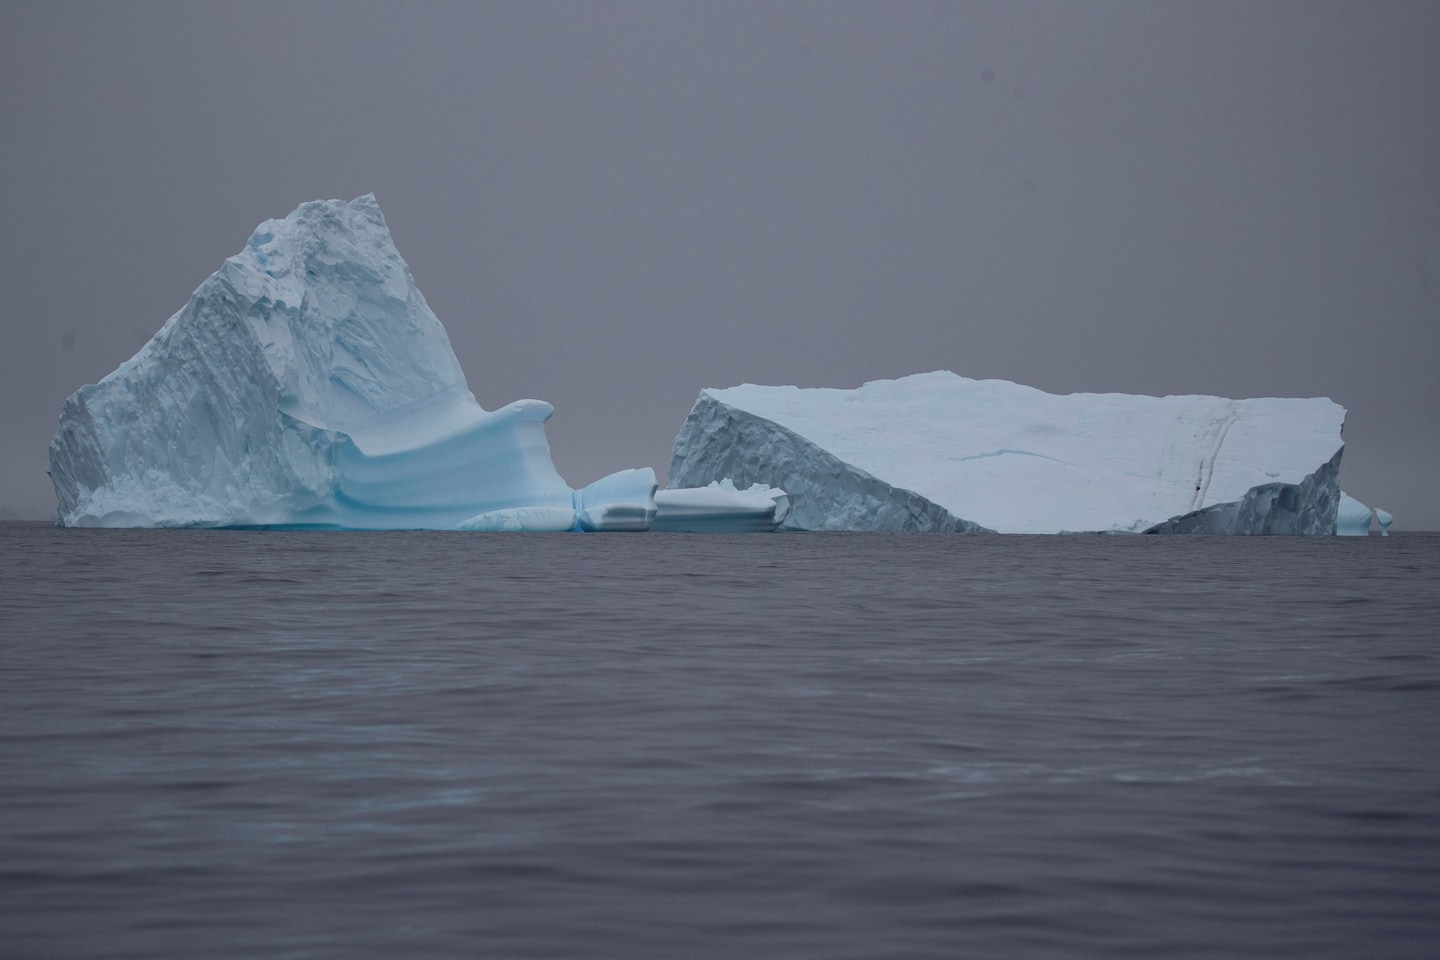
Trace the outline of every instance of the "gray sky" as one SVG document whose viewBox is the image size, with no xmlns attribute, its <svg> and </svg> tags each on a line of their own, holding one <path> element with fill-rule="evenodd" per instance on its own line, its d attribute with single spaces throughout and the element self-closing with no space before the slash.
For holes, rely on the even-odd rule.
<svg viewBox="0 0 1440 960">
<path fill-rule="evenodd" d="M 45 459 L 63 398 L 131 356 L 260 222 L 308 200 L 376 192 L 398 246 L 450 337 L 476 396 L 488 410 L 527 396 L 556 405 L 548 433 L 558 469 L 575 486 L 622 467 L 653 465 L 663 481 L 672 439 L 700 388 L 748 382 L 838 386 L 940 368 L 1052 390 L 1331 397 L 1348 408 L 1343 484 L 1354 496 L 1397 513 L 1397 528 L 1440 529 L 1440 387 L 1440 3 L 1242 0 L 1238 2 L 758 3 L 66 3 L 0 5 L 0 271 L 5 303 L 0 324 L 0 508 L 28 516 L 54 516 Z"/>
</svg>

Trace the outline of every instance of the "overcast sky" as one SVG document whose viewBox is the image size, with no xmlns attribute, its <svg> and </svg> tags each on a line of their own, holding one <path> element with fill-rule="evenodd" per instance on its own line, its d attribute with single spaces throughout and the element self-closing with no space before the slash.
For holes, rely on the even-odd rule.
<svg viewBox="0 0 1440 960">
<path fill-rule="evenodd" d="M 1052 390 L 1331 397 L 1348 408 L 1342 481 L 1349 493 L 1397 513 L 1397 528 L 1440 529 L 1440 377 L 1440 2 L 1234 2 L 544 3 L 70 3 L 0 4 L 0 290 L 0 509 L 53 518 L 46 454 L 64 397 L 127 360 L 260 223 L 307 200 L 375 193 L 423 293 L 446 327 L 476 396 L 488 410 L 530 396 L 556 405 L 548 431 L 557 467 L 576 486 L 623 467 L 653 465 L 663 481 L 673 438 L 701 387 L 750 383 L 842 386 L 940 368 Z"/>
</svg>

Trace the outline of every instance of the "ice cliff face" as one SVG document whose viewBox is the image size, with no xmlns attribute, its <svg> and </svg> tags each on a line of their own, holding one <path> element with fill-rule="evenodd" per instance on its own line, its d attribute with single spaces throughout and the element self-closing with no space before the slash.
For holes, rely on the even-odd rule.
<svg viewBox="0 0 1440 960">
<path fill-rule="evenodd" d="M 1334 533 L 1344 408 L 1326 399 L 1230 399 L 1196 396 L 1158 398 L 1115 394 L 1054 395 L 1005 381 L 975 381 L 942 371 L 843 390 L 753 386 L 703 390 L 674 442 L 669 485 L 699 486 L 722 477 L 785 488 L 792 505 L 783 528 L 820 530 L 1058 532 Z"/>
<path fill-rule="evenodd" d="M 85 386 L 65 402 L 48 463 L 63 525 L 134 526 L 304 525 L 363 528 L 451 528 L 487 512 L 543 507 L 549 524 L 569 509 L 578 518 L 576 496 L 553 468 L 543 425 L 554 409 L 542 401 L 522 399 L 492 414 L 476 404 L 442 326 L 425 302 L 393 241 L 373 195 L 350 201 L 316 201 L 258 227 L 240 253 L 225 262 L 137 355 L 95 385 Z M 654 476 L 648 469 L 617 496 L 653 509 Z"/>
</svg>

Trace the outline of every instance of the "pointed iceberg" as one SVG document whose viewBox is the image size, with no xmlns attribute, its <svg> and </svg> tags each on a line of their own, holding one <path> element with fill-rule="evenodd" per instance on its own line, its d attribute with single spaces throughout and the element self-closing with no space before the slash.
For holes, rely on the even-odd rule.
<svg viewBox="0 0 1440 960">
<path fill-rule="evenodd" d="M 1338 483 L 1344 409 L 1328 399 L 1230 399 L 1202 396 L 1149 397 L 1119 394 L 1054 395 L 1002 380 L 974 380 L 943 371 L 872 382 L 852 390 L 748 385 L 702 391 L 675 441 L 669 477 L 670 487 L 695 487 L 728 476 L 737 484 L 762 483 L 787 490 L 791 504 L 783 529 L 1043 533 L 1086 532 L 1334 533 L 1340 493 Z"/>
<path fill-rule="evenodd" d="M 49 471 L 59 500 L 58 521 L 67 526 L 303 526 L 375 529 L 425 528 L 550 529 L 577 527 L 577 497 L 593 514 L 607 497 L 653 511 L 654 471 L 629 471 L 573 492 L 553 467 L 544 428 L 554 409 L 542 400 L 521 400 L 490 413 L 476 403 L 441 324 L 426 303 L 394 244 L 374 196 L 349 201 L 315 201 L 256 229 L 242 252 L 228 259 L 140 351 L 99 383 L 83 387 L 65 402 L 50 452 Z M 491 523 L 477 519 L 499 511 L 505 519 Z"/>
</svg>

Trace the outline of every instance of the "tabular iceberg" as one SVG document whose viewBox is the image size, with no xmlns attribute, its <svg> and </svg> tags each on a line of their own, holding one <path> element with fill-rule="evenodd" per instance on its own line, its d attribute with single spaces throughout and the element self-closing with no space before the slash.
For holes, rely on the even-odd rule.
<svg viewBox="0 0 1440 960">
<path fill-rule="evenodd" d="M 785 488 L 791 508 L 781 529 L 1033 533 L 1086 532 L 1335 533 L 1344 408 L 1327 399 L 1230 399 L 1200 396 L 1149 397 L 1118 394 L 1054 395 L 1004 380 L 974 380 L 941 371 L 867 383 L 854 390 L 747 385 L 702 391 L 675 440 L 669 478 L 670 486 L 698 486 L 723 477 Z"/>
<path fill-rule="evenodd" d="M 554 409 L 542 400 L 520 400 L 492 413 L 477 405 L 442 326 L 425 302 L 393 241 L 373 195 L 350 201 L 314 201 L 257 228 L 241 253 L 227 260 L 137 354 L 97 384 L 83 387 L 64 403 L 48 466 L 59 502 L 59 523 L 69 526 L 309 526 L 374 529 L 632 529 L 654 514 L 655 475 L 648 468 L 615 475 L 573 492 L 553 467 L 543 425 Z"/>
</svg>

